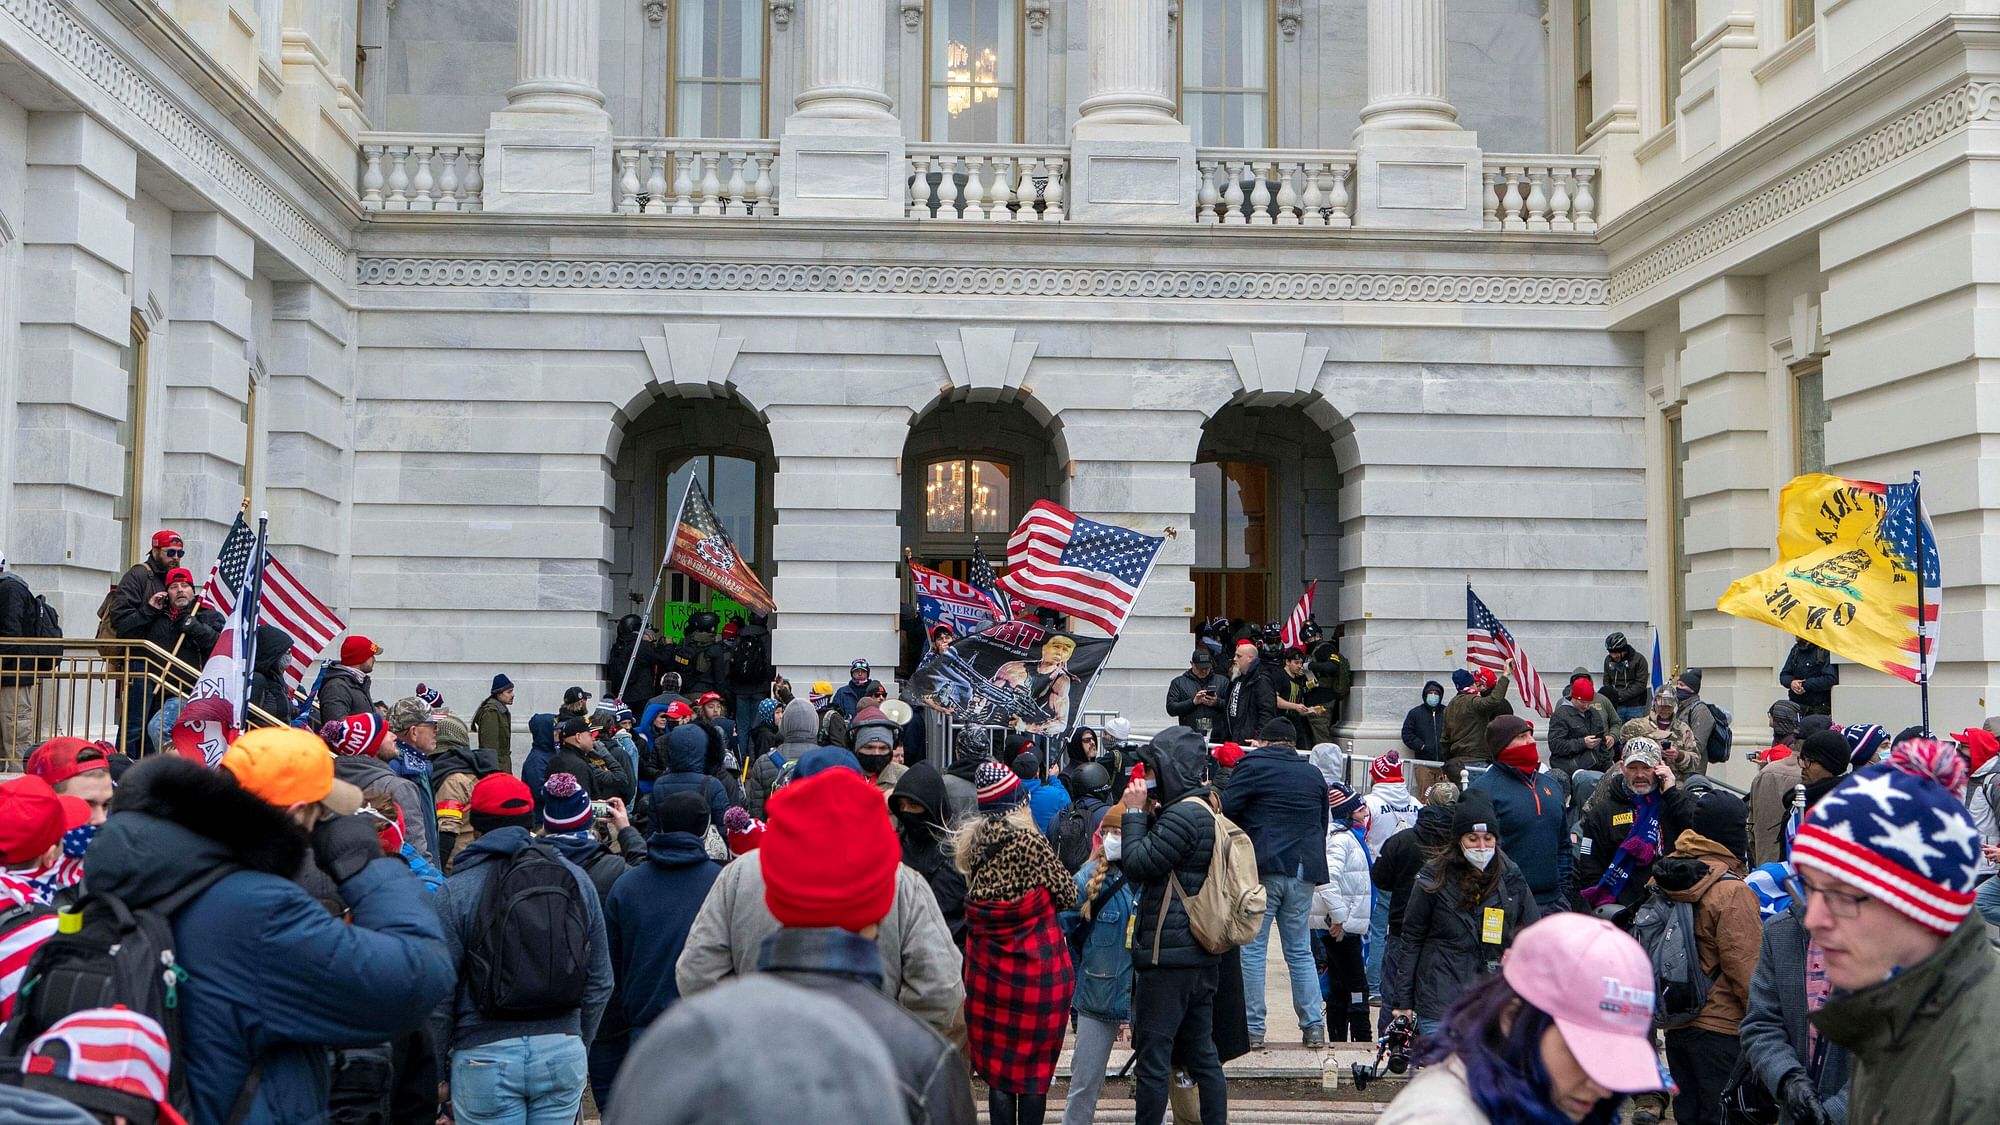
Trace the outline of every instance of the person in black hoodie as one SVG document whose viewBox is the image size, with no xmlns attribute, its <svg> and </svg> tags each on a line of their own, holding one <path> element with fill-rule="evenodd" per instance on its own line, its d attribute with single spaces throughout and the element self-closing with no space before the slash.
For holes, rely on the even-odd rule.
<svg viewBox="0 0 2000 1125">
<path fill-rule="evenodd" d="M 954 760 L 944 772 L 946 799 L 945 819 L 949 823 L 956 823 L 960 818 L 977 810 L 976 785 L 974 778 L 980 764 L 995 760 L 990 752 L 987 731 L 968 729 L 958 733 Z"/>
<path fill-rule="evenodd" d="M 1394 973 L 1406 909 L 1418 874 L 1432 856 L 1449 845 L 1459 789 L 1455 783 L 1441 782 L 1432 786 L 1413 826 L 1387 838 L 1370 869 L 1370 878 L 1376 889 L 1388 895 L 1388 941 L 1383 958 L 1382 979 L 1387 981 Z M 1379 1011 L 1379 1028 L 1384 1031 L 1391 1019 L 1390 1009 L 1384 1004 Z"/>
<path fill-rule="evenodd" d="M 1406 757 L 1434 761 L 1442 761 L 1442 730 L 1444 703 L 1444 690 L 1440 682 L 1432 680 L 1424 683 L 1419 704 L 1408 711 L 1401 727 L 1401 741 L 1407 751 Z"/>
<path fill-rule="evenodd" d="M 1226 737 L 1247 747 L 1260 738 L 1266 723 L 1279 716 L 1275 686 L 1271 675 L 1263 666 L 1256 643 L 1246 640 L 1238 643 L 1234 651 L 1233 672 L 1223 699 L 1227 720 Z"/>
<path fill-rule="evenodd" d="M 897 783 L 888 803 L 901 837 L 902 862 L 923 876 L 936 898 L 954 943 L 963 951 L 966 934 L 965 908 L 966 882 L 949 852 L 950 834 L 945 814 L 947 804 L 945 778 L 926 761 L 910 766 Z"/>
<path fill-rule="evenodd" d="M 1141 1125 L 1159 1125 L 1167 1108 L 1171 1067 L 1178 1061 L 1199 1089 L 1202 1125 L 1223 1125 L 1227 1120 L 1227 1088 L 1214 1035 L 1222 957 L 1207 951 L 1192 935 L 1184 896 L 1198 894 L 1208 878 L 1216 824 L 1212 794 L 1203 781 L 1207 753 L 1202 733 L 1178 726 L 1158 734 L 1138 755 L 1146 770 L 1144 780 L 1129 783 L 1121 799 L 1122 870 L 1139 894 L 1133 930 L 1134 1012 L 1131 1029 L 1135 1058 L 1136 1121 Z M 1169 894 L 1169 883 L 1178 880 L 1181 894 Z M 1184 797 L 1209 804 L 1206 811 Z"/>
<path fill-rule="evenodd" d="M 257 630 L 257 641 L 251 688 L 250 701 L 284 725 L 290 725 L 294 712 L 290 690 L 284 675 L 284 669 L 294 646 L 294 639 L 280 627 L 260 623 Z"/>
</svg>

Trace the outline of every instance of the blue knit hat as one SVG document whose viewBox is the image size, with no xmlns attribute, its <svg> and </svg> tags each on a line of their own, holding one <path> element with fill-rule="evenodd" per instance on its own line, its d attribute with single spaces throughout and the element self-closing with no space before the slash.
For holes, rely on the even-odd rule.
<svg viewBox="0 0 2000 1125">
<path fill-rule="evenodd" d="M 1842 727 L 1841 732 L 1848 743 L 1851 751 L 1851 768 L 1857 770 L 1872 763 L 1883 747 L 1887 736 L 1884 728 L 1878 725 L 1853 724 Z"/>
<path fill-rule="evenodd" d="M 857 774 L 861 773 L 860 763 L 853 753 L 843 747 L 821 746 L 808 751 L 799 758 L 792 771 L 792 781 L 799 781 L 829 769 L 842 768 L 851 770 Z"/>
<path fill-rule="evenodd" d="M 1974 902 L 1973 882 L 1979 856 L 1980 833 L 1964 806 L 1939 779 L 1921 772 L 1926 765 L 1898 751 L 1890 761 L 1867 767 L 1843 781 L 1812 807 L 1793 845 L 1792 861 L 1799 870 L 1811 869 L 1854 886 L 1932 930 L 1950 934 L 1970 913 Z M 1957 755 L 1935 755 L 1928 762 L 1950 766 Z"/>
<path fill-rule="evenodd" d="M 591 799 L 574 775 L 560 772 L 549 775 L 544 785 L 543 819 L 548 829 L 557 832 L 575 831 L 588 824 L 592 816 Z"/>
<path fill-rule="evenodd" d="M 420 698 L 434 711 L 444 709 L 444 699 L 439 692 L 420 682 L 413 693 L 416 698 Z"/>
<path fill-rule="evenodd" d="M 1452 681 L 1456 691 L 1463 692 L 1470 688 L 1474 682 L 1474 677 L 1469 671 L 1463 668 L 1453 670 L 1451 677 Z"/>
<path fill-rule="evenodd" d="M 509 677 L 502 672 L 493 677 L 489 694 L 496 694 L 502 691 L 509 690 L 515 686 Z"/>
</svg>

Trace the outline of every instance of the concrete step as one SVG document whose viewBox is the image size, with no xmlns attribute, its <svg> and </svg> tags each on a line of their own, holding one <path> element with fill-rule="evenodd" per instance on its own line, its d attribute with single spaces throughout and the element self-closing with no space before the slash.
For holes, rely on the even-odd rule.
<svg viewBox="0 0 2000 1125">
<path fill-rule="evenodd" d="M 1376 1120 L 1383 1107 L 1374 1103 L 1275 1099 L 1240 1099 L 1231 1097 L 1228 1118 L 1230 1125 L 1365 1125 Z M 1131 1100 L 1106 1097 L 1099 1100 L 1092 1125 L 1126 1125 L 1135 1121 L 1135 1106 Z M 1052 1094 L 1045 1121 L 1050 1125 L 1057 1125 L 1062 1118 L 1061 1087 Z M 982 1104 L 977 1118 L 982 1124 L 990 1120 Z"/>
</svg>

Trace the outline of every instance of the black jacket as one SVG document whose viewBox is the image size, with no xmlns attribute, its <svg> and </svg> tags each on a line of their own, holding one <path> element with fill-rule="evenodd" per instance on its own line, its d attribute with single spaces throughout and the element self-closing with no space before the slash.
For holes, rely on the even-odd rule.
<svg viewBox="0 0 2000 1125">
<path fill-rule="evenodd" d="M 196 669 L 202 668 L 227 622 L 225 617 L 215 610 L 203 608 L 196 601 L 177 614 L 143 605 L 137 617 L 144 622 L 140 632 L 128 635 L 135 639 L 147 640 L 175 657 L 177 661 Z"/>
<path fill-rule="evenodd" d="M 617 882 L 625 873 L 647 859 L 647 840 L 635 829 L 627 827 L 619 830 L 618 841 L 621 851 L 614 853 L 587 831 L 582 834 L 569 833 L 551 834 L 544 837 L 555 847 L 562 857 L 583 871 L 592 883 L 602 907 Z"/>
<path fill-rule="evenodd" d="M 1168 894 L 1169 876 L 1177 876 L 1183 895 L 1197 895 L 1207 880 L 1214 842 L 1214 816 L 1182 799 L 1191 795 L 1204 800 L 1209 790 L 1200 782 L 1207 751 L 1200 734 L 1177 727 L 1159 733 L 1139 754 L 1150 778 L 1158 778 L 1154 795 L 1161 805 L 1158 815 L 1129 809 L 1122 814 L 1122 869 L 1129 883 L 1138 887 L 1138 906 L 1131 938 L 1135 968 L 1190 968 L 1215 964 L 1219 958 L 1202 947 L 1193 936 L 1181 897 Z"/>
<path fill-rule="evenodd" d="M 1199 719 L 1209 719 L 1211 733 L 1220 738 L 1227 732 L 1227 719 L 1223 706 L 1195 704 L 1194 698 L 1203 689 L 1213 690 L 1218 700 L 1226 699 L 1228 692 L 1228 679 L 1220 673 L 1212 672 L 1205 681 L 1189 671 L 1178 676 L 1170 683 L 1167 693 L 1166 710 L 1182 727 L 1197 728 Z"/>
<path fill-rule="evenodd" d="M 1503 865 L 1502 877 L 1480 902 L 1460 905 L 1457 886 L 1440 885 L 1437 864 L 1428 865 L 1418 874 L 1396 943 L 1395 970 L 1385 983 L 1386 1003 L 1393 1009 L 1413 1009 L 1421 1020 L 1438 1020 L 1452 1003 L 1499 968 L 1502 956 L 1520 930 L 1541 917 L 1524 876 L 1513 862 L 1500 853 L 1495 860 Z M 1505 912 L 1500 943 L 1482 941 L 1485 911 L 1493 907 Z"/>
<path fill-rule="evenodd" d="M 148 629 L 151 617 L 159 613 L 150 606 L 151 595 L 165 592 L 165 579 L 168 569 L 156 566 L 149 556 L 137 563 L 124 574 L 115 587 L 108 613 L 109 622 L 119 638 L 141 638 Z"/>
<path fill-rule="evenodd" d="M 1317 684 L 1302 701 L 1311 706 L 1327 706 L 1330 715 L 1336 715 L 1341 704 L 1349 694 L 1352 680 L 1351 666 L 1338 651 L 1337 642 L 1329 638 L 1318 643 L 1310 650 L 1307 668 Z"/>
<path fill-rule="evenodd" d="M 605 685 L 618 687 L 616 697 L 630 705 L 640 705 L 655 694 L 661 669 L 668 663 L 670 648 L 644 639 L 639 632 L 619 633 L 608 654 L 604 672 Z M 635 644 L 638 648 L 637 659 L 633 659 Z M 631 671 L 627 677 L 628 663 Z"/>
<path fill-rule="evenodd" d="M 568 773 L 575 776 L 593 800 L 603 800 L 616 796 L 631 804 L 634 798 L 635 786 L 627 775 L 622 753 L 616 750 L 606 753 L 600 751 L 593 761 L 572 746 L 562 745 L 550 757 L 545 777 L 560 773 Z"/>
<path fill-rule="evenodd" d="M 289 724 L 293 716 L 290 689 L 284 671 L 294 644 L 293 639 L 280 628 L 270 625 L 259 625 L 257 633 L 257 647 L 251 687 L 251 702 L 281 722 Z"/>
<path fill-rule="evenodd" d="M 1262 727 L 1278 714 L 1275 689 L 1270 675 L 1259 661 L 1242 674 L 1232 677 L 1223 698 L 1227 715 L 1226 734 L 1229 739 L 1245 744 L 1259 737 Z"/>
<path fill-rule="evenodd" d="M 1602 713 L 1593 707 L 1580 707 L 1566 698 L 1555 707 L 1550 721 L 1548 737 L 1551 767 L 1567 775 L 1581 769 L 1604 771 L 1611 767 L 1613 754 Z M 1583 739 L 1592 735 L 1600 736 L 1602 740 L 1596 749 L 1587 748 Z"/>
<path fill-rule="evenodd" d="M 319 717 L 322 724 L 373 710 L 372 684 L 370 678 L 351 666 L 336 664 L 328 667 L 320 683 L 317 699 Z"/>
<path fill-rule="evenodd" d="M 1803 639 L 1796 641 L 1788 653 L 1779 676 L 1779 682 L 1790 700 L 1798 704 L 1803 714 L 1831 714 L 1831 691 L 1839 682 L 1839 668 L 1831 663 L 1831 654 L 1826 650 Z M 1804 691 L 1796 694 L 1790 690 L 1794 679 L 1803 681 Z"/>
<path fill-rule="evenodd" d="M 1635 650 L 1623 661 L 1615 660 L 1607 653 L 1602 668 L 1601 689 L 1617 708 L 1644 708 L 1649 704 L 1652 692 L 1649 676 L 1650 668 L 1646 657 Z"/>
<path fill-rule="evenodd" d="M 1579 824 L 1572 888 L 1578 893 L 1598 883 L 1634 824 L 1635 796 L 1622 773 L 1608 774 L 1598 786 Z M 1683 830 L 1691 826 L 1695 802 L 1687 785 L 1677 785 L 1661 795 L 1661 857 L 1665 857 Z M 1628 906 L 1643 898 L 1652 867 L 1634 866 L 1617 903 Z"/>
<path fill-rule="evenodd" d="M 1401 932 L 1405 912 L 1418 873 L 1428 861 L 1430 852 L 1450 843 L 1454 814 L 1450 806 L 1427 806 L 1420 810 L 1414 826 L 1392 836 L 1382 845 L 1381 852 L 1370 869 L 1370 878 L 1376 889 L 1390 893 L 1388 932 L 1392 938 Z"/>
<path fill-rule="evenodd" d="M 965 908 L 966 882 L 947 849 L 946 790 L 944 778 L 929 762 L 919 762 L 909 767 L 896 784 L 891 801 L 892 814 L 896 799 L 905 798 L 924 806 L 927 820 L 924 828 L 914 834 L 898 820 L 902 836 L 902 862 L 923 876 L 933 893 L 954 942 L 963 950 L 966 932 Z"/>
<path fill-rule="evenodd" d="M 1327 785 L 1319 770 L 1290 746 L 1278 745 L 1252 748 L 1237 762 L 1223 797 L 1223 812 L 1247 833 L 1255 846 L 1259 874 L 1301 878 L 1315 887 L 1329 881 L 1325 844 L 1329 822 Z"/>
<path fill-rule="evenodd" d="M 40 625 L 39 607 L 34 593 L 25 580 L 14 573 L 0 574 L 0 637 L 22 637 L 35 635 Z M 44 672 L 53 671 L 53 660 L 30 664 L 26 657 L 61 657 L 61 646 L 0 644 L 0 658 L 4 658 L 8 668 L 7 674 L 0 677 L 0 687 L 34 682 L 37 670 Z"/>
<path fill-rule="evenodd" d="M 1403 722 L 1400 738 L 1403 745 L 1413 757 L 1434 761 L 1442 761 L 1442 735 L 1444 703 L 1444 689 L 1438 681 L 1427 681 L 1423 686 L 1418 705 L 1410 709 Z M 1435 707 L 1422 703 L 1422 695 L 1433 691 L 1439 693 L 1440 703 Z"/>
</svg>

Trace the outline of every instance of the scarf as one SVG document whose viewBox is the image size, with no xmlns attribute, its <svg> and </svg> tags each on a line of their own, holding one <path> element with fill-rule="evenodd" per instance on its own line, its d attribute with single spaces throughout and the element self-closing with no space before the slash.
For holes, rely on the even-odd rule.
<svg viewBox="0 0 2000 1125">
<path fill-rule="evenodd" d="M 1594 907 L 1607 905 L 1619 900 L 1630 878 L 1634 867 L 1650 865 L 1660 854 L 1661 828 L 1659 815 L 1660 801 L 1658 791 L 1641 796 L 1634 795 L 1635 819 L 1629 834 L 1618 848 L 1597 885 L 1581 891 L 1581 896 Z"/>
<path fill-rule="evenodd" d="M 399 752 L 399 757 L 390 763 L 392 770 L 402 776 L 412 779 L 422 779 L 427 785 L 431 770 L 431 761 L 424 752 L 399 739 L 396 744 Z"/>
</svg>

